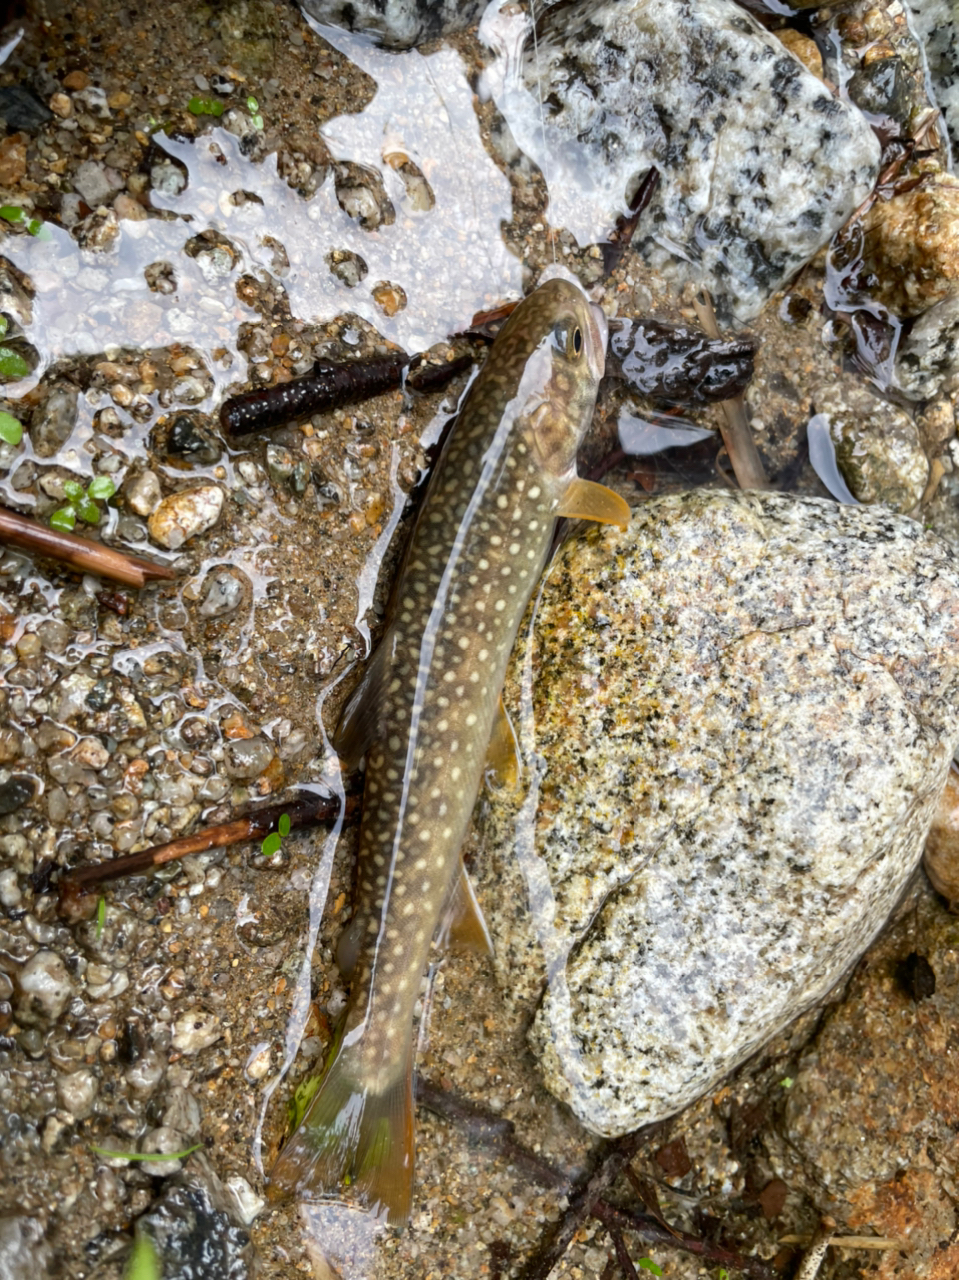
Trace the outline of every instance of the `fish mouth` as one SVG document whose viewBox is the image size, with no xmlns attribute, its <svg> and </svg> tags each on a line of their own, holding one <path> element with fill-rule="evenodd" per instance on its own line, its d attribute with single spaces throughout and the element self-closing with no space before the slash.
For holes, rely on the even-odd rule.
<svg viewBox="0 0 959 1280">
<path fill-rule="evenodd" d="M 608 335 L 607 319 L 599 304 L 589 303 L 591 339 L 589 360 L 592 371 L 597 379 L 601 378 L 604 372 Z"/>
</svg>

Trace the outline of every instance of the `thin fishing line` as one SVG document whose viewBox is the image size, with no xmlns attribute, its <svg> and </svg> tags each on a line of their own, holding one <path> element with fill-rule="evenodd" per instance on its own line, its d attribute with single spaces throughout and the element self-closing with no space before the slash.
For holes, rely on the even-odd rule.
<svg viewBox="0 0 959 1280">
<path fill-rule="evenodd" d="M 542 171 L 546 182 L 548 202 L 547 211 L 550 244 L 552 248 L 553 264 L 557 266 L 557 259 L 554 229 L 551 224 L 552 186 L 549 168 L 549 154 L 546 135 L 545 122 L 545 112 L 540 71 L 535 0 L 530 0 L 530 13 L 532 21 L 532 32 L 537 86 L 541 123 L 541 130 L 543 145 L 543 158 Z"/>
</svg>

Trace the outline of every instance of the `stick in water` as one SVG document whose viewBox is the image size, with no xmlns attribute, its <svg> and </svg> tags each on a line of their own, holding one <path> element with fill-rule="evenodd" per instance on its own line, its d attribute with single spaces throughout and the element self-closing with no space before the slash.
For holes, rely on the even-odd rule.
<svg viewBox="0 0 959 1280">
<path fill-rule="evenodd" d="M 115 580 L 132 587 L 141 587 L 151 580 L 175 578 L 175 573 L 169 567 L 129 555 L 76 535 L 52 529 L 32 519 L 5 508 L 0 508 L 0 541 L 38 554 L 75 568 Z"/>
</svg>

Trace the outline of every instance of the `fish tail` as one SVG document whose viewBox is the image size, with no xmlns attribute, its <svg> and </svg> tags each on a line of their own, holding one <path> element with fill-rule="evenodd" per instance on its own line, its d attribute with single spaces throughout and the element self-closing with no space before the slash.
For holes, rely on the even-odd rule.
<svg viewBox="0 0 959 1280">
<path fill-rule="evenodd" d="M 407 1048 L 406 1070 L 377 1090 L 365 1084 L 357 1067 L 359 1044 L 339 1046 L 300 1125 L 283 1148 L 269 1175 L 269 1193 L 271 1200 L 294 1194 L 342 1193 L 348 1187 L 350 1198 L 381 1214 L 385 1208 L 390 1225 L 405 1225 L 411 1210 L 414 1157 L 414 1136 L 412 1078 L 412 1042 Z"/>
</svg>

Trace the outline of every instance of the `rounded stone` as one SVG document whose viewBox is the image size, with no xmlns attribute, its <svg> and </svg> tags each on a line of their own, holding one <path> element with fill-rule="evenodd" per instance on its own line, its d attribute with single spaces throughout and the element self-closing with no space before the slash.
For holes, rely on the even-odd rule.
<svg viewBox="0 0 959 1280">
<path fill-rule="evenodd" d="M 550 1088 L 593 1131 L 613 1137 L 678 1112 L 703 1094 L 829 991 L 882 927 L 916 866 L 959 738 L 959 576 L 952 548 L 916 523 L 887 511 L 770 494 L 697 492 L 643 503 L 626 532 L 596 529 L 566 546 L 545 583 L 530 641 L 515 654 L 504 692 L 530 772 L 524 793 L 491 795 L 479 895 L 494 936 L 494 959 L 517 1017 L 533 1015 L 529 1039 Z"/>
<path fill-rule="evenodd" d="M 25 1025 L 43 1027 L 51 1025 L 61 1016 L 75 991 L 74 984 L 61 957 L 55 952 L 44 949 L 34 954 L 23 966 L 17 976 L 18 997 L 16 1005 L 16 1020 Z"/>
<path fill-rule="evenodd" d="M 238 780 L 251 780 L 259 776 L 267 769 L 273 758 L 273 745 L 261 736 L 247 739 L 239 739 L 228 743 L 226 747 L 225 772 L 231 777 Z"/>
<path fill-rule="evenodd" d="M 205 532 L 215 525 L 221 513 L 224 499 L 224 491 L 217 485 L 204 485 L 171 495 L 161 501 L 149 518 L 148 525 L 150 536 L 162 546 L 172 550 L 177 550 L 192 538 Z"/>
<path fill-rule="evenodd" d="M 95 1075 L 90 1070 L 82 1069 L 70 1074 L 59 1075 L 56 1083 L 58 1102 L 75 1120 L 85 1119 L 92 1113 L 98 1091 L 99 1083 Z"/>
<path fill-rule="evenodd" d="M 219 1018 L 214 1014 L 198 1008 L 192 1008 L 174 1022 L 172 1041 L 173 1047 L 186 1055 L 192 1055 L 213 1045 L 223 1034 Z"/>
</svg>

